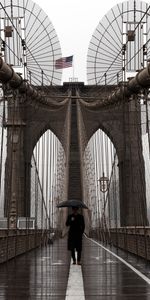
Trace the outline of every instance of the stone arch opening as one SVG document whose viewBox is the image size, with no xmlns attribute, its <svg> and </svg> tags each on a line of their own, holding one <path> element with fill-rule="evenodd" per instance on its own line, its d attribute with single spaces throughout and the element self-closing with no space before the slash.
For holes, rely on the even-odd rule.
<svg viewBox="0 0 150 300">
<path fill-rule="evenodd" d="M 117 153 L 113 143 L 106 133 L 101 129 L 99 128 L 93 135 L 90 139 L 85 149 L 84 156 L 83 178 L 84 194 L 84 198 L 89 208 L 88 217 L 88 221 L 92 229 L 101 228 L 108 228 L 113 227 L 120 226 L 120 214 L 119 191 L 119 181 L 118 158 Z M 86 230 L 89 231 L 89 228 Z"/>
<path fill-rule="evenodd" d="M 36 224 L 35 224 L 37 228 L 52 228 L 57 231 L 59 221 L 58 223 L 59 214 L 58 210 L 56 206 L 65 196 L 65 160 L 65 153 L 63 148 L 60 142 L 54 133 L 49 129 L 41 135 L 34 148 L 33 153 L 31 160 L 31 182 L 30 195 L 31 199 L 30 208 L 30 213 L 31 217 L 35 219 Z"/>
</svg>

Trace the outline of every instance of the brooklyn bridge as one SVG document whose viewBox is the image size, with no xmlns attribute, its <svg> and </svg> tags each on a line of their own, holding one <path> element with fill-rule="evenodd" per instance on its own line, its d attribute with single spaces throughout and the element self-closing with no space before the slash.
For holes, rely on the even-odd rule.
<svg viewBox="0 0 150 300">
<path fill-rule="evenodd" d="M 100 21 L 91 38 L 87 56 L 87 84 L 73 77 L 62 83 L 62 70 L 68 65 L 61 65 L 67 58 L 62 56 L 61 47 L 56 32 L 51 22 L 43 10 L 31 0 L 1 0 L 0 5 L 0 299 L 6 300 L 37 299 L 64 300 L 126 300 L 150 300 L 150 180 L 150 66 L 150 7 L 148 3 L 137 0 L 132 0 L 116 4 Z M 67 218 L 71 211 L 71 199 L 80 200 L 87 208 L 79 208 L 80 214 L 84 216 L 85 226 L 82 242 L 81 264 L 72 265 L 71 253 L 67 248 L 68 227 L 66 225 Z M 70 207 L 60 207 L 63 201 L 70 202 Z"/>
</svg>

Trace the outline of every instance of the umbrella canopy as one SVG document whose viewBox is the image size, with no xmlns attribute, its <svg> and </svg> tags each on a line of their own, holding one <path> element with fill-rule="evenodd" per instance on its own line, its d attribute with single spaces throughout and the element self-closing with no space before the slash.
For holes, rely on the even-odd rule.
<svg viewBox="0 0 150 300">
<path fill-rule="evenodd" d="M 66 201 L 64 201 L 60 202 L 57 206 L 58 208 L 65 207 L 73 207 L 84 208 L 88 209 L 88 208 L 82 201 L 74 199 Z"/>
</svg>

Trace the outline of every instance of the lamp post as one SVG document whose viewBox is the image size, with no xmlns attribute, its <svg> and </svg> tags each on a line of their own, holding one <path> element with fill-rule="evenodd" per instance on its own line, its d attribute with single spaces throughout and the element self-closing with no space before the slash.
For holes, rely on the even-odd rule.
<svg viewBox="0 0 150 300">
<path fill-rule="evenodd" d="M 98 179 L 100 186 L 100 190 L 103 194 L 104 195 L 103 200 L 103 204 L 101 218 L 101 224 L 104 224 L 104 241 L 106 237 L 105 236 L 105 231 L 107 227 L 106 225 L 105 210 L 106 207 L 105 194 L 108 190 L 109 182 L 109 178 L 104 175 L 104 171 L 103 174 L 103 176 Z"/>
<path fill-rule="evenodd" d="M 107 192 L 109 183 L 109 181 L 108 177 L 106 177 L 105 178 L 104 173 L 103 171 L 103 176 L 99 178 L 101 179 L 98 179 L 98 180 L 100 184 L 100 191 L 104 193 Z"/>
</svg>

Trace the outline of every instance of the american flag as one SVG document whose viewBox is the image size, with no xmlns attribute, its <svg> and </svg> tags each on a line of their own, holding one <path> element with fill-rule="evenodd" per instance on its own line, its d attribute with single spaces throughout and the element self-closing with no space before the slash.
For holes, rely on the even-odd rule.
<svg viewBox="0 0 150 300">
<path fill-rule="evenodd" d="M 74 56 L 70 56 L 68 57 L 64 57 L 56 60 L 55 63 L 55 67 L 56 69 L 60 69 L 65 68 L 72 67 L 73 57 Z"/>
</svg>

